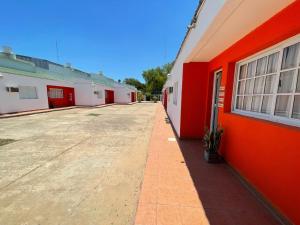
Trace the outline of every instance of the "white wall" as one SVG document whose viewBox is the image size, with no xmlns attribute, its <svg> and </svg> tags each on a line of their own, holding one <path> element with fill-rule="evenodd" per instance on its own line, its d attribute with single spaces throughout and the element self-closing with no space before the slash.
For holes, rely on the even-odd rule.
<svg viewBox="0 0 300 225">
<path fill-rule="evenodd" d="M 124 103 L 126 104 L 131 102 L 131 92 L 136 92 L 128 88 L 124 87 L 116 87 L 115 90 L 115 102 L 118 103 Z"/>
<path fill-rule="evenodd" d="M 195 28 L 191 30 L 174 65 L 170 74 L 171 74 L 165 86 L 173 86 L 175 82 L 178 82 L 178 90 L 177 105 L 173 105 L 173 94 L 170 94 L 167 107 L 167 111 L 169 116 L 178 135 L 180 136 L 180 129 L 181 107 L 182 80 L 183 69 L 183 65 L 191 52 L 196 45 L 198 41 L 208 28 L 224 4 L 225 0 L 216 0 L 212 1 L 205 1 L 200 10 L 200 13 L 198 17 L 197 23 Z"/>
<path fill-rule="evenodd" d="M 47 89 L 47 85 L 55 85 L 60 86 L 73 87 L 72 83 L 37 78 L 10 74 L 0 72 L 1 77 L 0 78 L 0 114 L 16 112 L 35 110 L 41 109 L 45 109 L 49 108 L 48 104 Z M 18 91 L 17 93 L 6 92 L 6 88 L 8 86 L 16 87 L 21 86 L 32 86 L 36 87 L 37 91 L 38 99 L 20 99 Z"/>
<path fill-rule="evenodd" d="M 97 97 L 99 96 L 95 94 L 93 94 L 93 104 L 96 105 L 101 105 L 105 104 L 105 89 L 106 89 L 108 88 L 103 85 L 99 84 L 95 84 L 93 89 L 95 90 L 93 91 L 97 91 L 99 92 L 101 96 L 100 97 L 102 98 Z"/>
<path fill-rule="evenodd" d="M 0 114 L 26 111 L 42 109 L 49 109 L 47 91 L 47 85 L 63 86 L 68 87 L 73 87 L 75 90 L 75 105 L 93 106 L 105 104 L 105 90 L 114 90 L 115 98 L 116 103 L 131 103 L 131 94 L 132 90 L 126 87 L 118 86 L 114 88 L 109 87 L 99 84 L 94 84 L 94 83 L 81 80 L 75 83 L 64 81 L 58 81 L 26 76 L 3 73 L 0 72 Z M 32 86 L 36 87 L 37 91 L 38 99 L 20 99 L 18 91 L 17 93 L 6 92 L 6 87 L 17 87 L 20 86 Z M 97 94 L 93 93 L 97 91 L 101 93 L 99 98 Z"/>
<path fill-rule="evenodd" d="M 75 86 L 75 97 L 76 105 L 89 106 L 94 106 L 101 105 L 105 104 L 105 90 L 111 90 L 111 88 L 105 86 L 100 84 L 89 83 L 85 83 L 81 82 L 82 83 L 76 83 Z M 99 93 L 100 99 L 97 94 L 94 93 L 95 91 Z"/>
</svg>

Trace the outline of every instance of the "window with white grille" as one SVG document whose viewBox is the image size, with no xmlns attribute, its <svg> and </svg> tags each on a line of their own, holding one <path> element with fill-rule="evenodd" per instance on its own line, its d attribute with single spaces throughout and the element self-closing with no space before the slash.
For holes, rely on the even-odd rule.
<svg viewBox="0 0 300 225">
<path fill-rule="evenodd" d="M 58 99 L 64 98 L 63 91 L 63 89 L 55 88 L 49 88 L 48 95 L 49 98 Z"/>
<path fill-rule="evenodd" d="M 36 87 L 32 86 L 21 86 L 17 87 L 19 88 L 19 98 L 22 99 L 38 99 L 37 91 Z"/>
<path fill-rule="evenodd" d="M 235 86 L 235 92 L 234 111 L 239 113 L 283 123 L 300 126 L 300 38 L 294 40 L 291 42 L 285 43 L 269 51 L 237 64 L 237 70 Z"/>
</svg>

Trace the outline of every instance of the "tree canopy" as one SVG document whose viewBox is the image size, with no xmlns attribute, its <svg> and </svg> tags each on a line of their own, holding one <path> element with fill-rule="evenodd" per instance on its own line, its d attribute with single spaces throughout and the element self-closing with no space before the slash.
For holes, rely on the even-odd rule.
<svg viewBox="0 0 300 225">
<path fill-rule="evenodd" d="M 153 94 L 160 94 L 164 84 L 166 81 L 167 80 L 167 76 L 170 72 L 172 68 L 173 64 L 174 63 L 169 63 L 159 67 L 143 71 L 143 73 L 142 75 L 146 83 L 146 92 Z"/>
<path fill-rule="evenodd" d="M 145 90 L 145 84 L 144 84 L 138 80 L 134 78 L 126 78 L 124 81 L 125 84 L 131 85 L 135 87 L 140 91 L 144 92 Z"/>
<path fill-rule="evenodd" d="M 150 69 L 143 71 L 142 75 L 145 81 L 145 84 L 134 78 L 126 78 L 123 82 L 130 85 L 134 86 L 139 90 L 150 95 L 153 94 L 160 94 L 164 84 L 167 80 L 167 76 L 171 71 L 173 64 L 174 63 L 168 63 L 162 66 Z"/>
</svg>

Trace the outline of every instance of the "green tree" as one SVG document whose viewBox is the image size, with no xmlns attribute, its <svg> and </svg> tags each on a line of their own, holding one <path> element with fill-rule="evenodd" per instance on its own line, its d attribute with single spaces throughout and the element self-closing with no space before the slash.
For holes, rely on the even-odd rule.
<svg viewBox="0 0 300 225">
<path fill-rule="evenodd" d="M 167 79 L 167 76 L 170 72 L 172 68 L 173 64 L 174 63 L 169 63 L 159 67 L 158 67 L 144 71 L 142 75 L 146 83 L 146 92 L 153 94 L 157 94 L 161 93 L 163 86 Z"/>
<path fill-rule="evenodd" d="M 135 87 L 140 91 L 144 92 L 145 90 L 145 84 L 144 84 L 138 80 L 134 78 L 126 78 L 123 82 L 126 84 L 131 85 Z"/>
</svg>

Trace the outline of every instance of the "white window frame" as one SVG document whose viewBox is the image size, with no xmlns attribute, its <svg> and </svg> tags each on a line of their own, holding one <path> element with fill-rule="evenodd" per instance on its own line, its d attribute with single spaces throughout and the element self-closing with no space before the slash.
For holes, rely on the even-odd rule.
<svg viewBox="0 0 300 225">
<path fill-rule="evenodd" d="M 98 90 L 97 98 L 100 99 L 104 98 L 103 97 L 103 93 L 102 90 Z"/>
<path fill-rule="evenodd" d="M 288 118 L 275 115 L 274 113 L 276 105 L 276 97 L 279 95 L 283 95 L 287 94 L 292 96 L 292 106 L 289 113 L 289 117 L 292 114 L 294 97 L 296 95 L 300 95 L 300 94 L 294 92 L 290 93 L 277 93 L 280 75 L 281 72 L 292 70 L 293 69 L 286 69 L 282 70 L 281 68 L 283 53 L 284 48 L 300 42 L 300 35 L 295 35 L 297 36 L 292 37 L 271 47 L 257 53 L 247 58 L 237 62 L 236 65 L 234 80 L 234 85 L 232 107 L 232 113 L 256 118 L 261 119 L 292 126 L 300 127 L 300 119 Z M 279 52 L 277 71 L 273 74 L 275 74 L 275 89 L 274 93 L 269 95 L 273 95 L 271 110 L 272 110 L 270 114 L 264 114 L 264 113 L 248 111 L 237 109 L 236 106 L 238 94 L 238 83 L 239 79 L 238 78 L 240 71 L 241 66 L 248 63 L 272 54 L 278 52 Z M 298 63 L 297 67 L 293 68 L 296 72 L 295 77 L 300 69 L 299 61 L 300 63 L 300 53 L 299 51 L 297 62 Z M 296 86 L 296 81 L 293 81 L 293 90 Z"/>
<path fill-rule="evenodd" d="M 35 86 L 21 85 L 17 87 L 19 88 L 19 99 L 23 100 L 27 100 L 29 99 L 31 100 L 38 99 L 38 92 L 36 87 Z M 34 89 L 35 95 L 34 97 L 22 96 L 22 89 L 25 88 L 32 88 L 33 91 Z"/>
<path fill-rule="evenodd" d="M 173 85 L 173 104 L 176 105 L 177 105 L 178 95 L 178 82 L 176 81 Z"/>
</svg>

